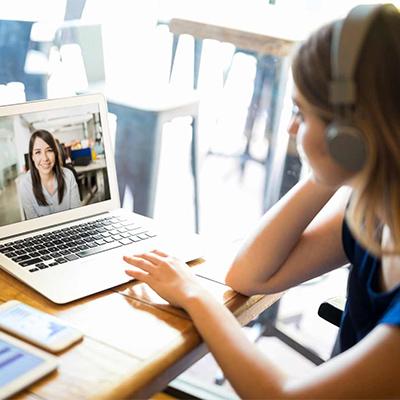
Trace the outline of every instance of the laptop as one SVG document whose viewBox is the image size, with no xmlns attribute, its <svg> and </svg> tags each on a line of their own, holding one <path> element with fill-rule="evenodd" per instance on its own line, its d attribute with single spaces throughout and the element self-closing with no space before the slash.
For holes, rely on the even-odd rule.
<svg viewBox="0 0 400 400">
<path fill-rule="evenodd" d="M 202 248 L 199 236 L 193 233 L 173 232 L 153 220 L 120 207 L 116 171 L 110 132 L 108 127 L 106 99 L 100 93 L 65 98 L 37 101 L 0 107 L 0 268 L 26 284 L 54 303 L 64 304 L 116 286 L 131 280 L 124 272 L 128 266 L 121 257 L 158 248 L 187 262 L 202 256 Z M 67 154 L 60 165 L 65 182 L 64 198 L 59 202 L 58 185 L 53 185 L 54 192 L 38 182 L 47 205 L 39 205 L 38 194 L 32 190 L 35 180 L 32 169 L 45 174 L 50 164 L 55 172 L 55 157 L 50 161 L 51 156 L 41 165 L 36 156 L 52 150 L 42 132 L 51 135 Z M 74 166 L 67 155 L 76 150 L 91 158 L 91 162 Z M 26 170 L 25 161 L 32 136 L 32 167 Z"/>
</svg>

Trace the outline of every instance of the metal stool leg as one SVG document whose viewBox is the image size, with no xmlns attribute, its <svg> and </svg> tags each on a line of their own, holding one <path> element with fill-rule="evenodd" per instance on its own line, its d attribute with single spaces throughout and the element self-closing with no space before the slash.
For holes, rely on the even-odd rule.
<svg viewBox="0 0 400 400">
<path fill-rule="evenodd" d="M 198 146 L 197 123 L 197 117 L 193 117 L 191 125 L 192 125 L 192 129 L 191 152 L 191 169 L 193 178 L 194 192 L 194 200 L 195 222 L 195 230 L 198 234 L 200 229 L 199 212 L 199 193 L 198 170 Z"/>
<path fill-rule="evenodd" d="M 197 90 L 199 75 L 201 58 L 203 41 L 200 39 L 194 39 L 194 75 L 193 88 Z"/>
<path fill-rule="evenodd" d="M 171 52 L 171 59 L 169 77 L 169 81 L 171 81 L 172 73 L 176 55 L 179 38 L 179 35 L 177 34 L 173 34 L 173 40 Z"/>
</svg>

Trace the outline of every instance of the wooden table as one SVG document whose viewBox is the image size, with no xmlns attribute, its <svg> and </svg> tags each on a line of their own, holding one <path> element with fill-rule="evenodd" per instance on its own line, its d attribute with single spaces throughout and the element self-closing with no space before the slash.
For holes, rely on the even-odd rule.
<svg viewBox="0 0 400 400">
<path fill-rule="evenodd" d="M 200 39 L 212 39 L 233 44 L 239 48 L 251 50 L 258 53 L 271 54 L 277 56 L 284 56 L 288 55 L 296 41 L 301 40 L 304 35 L 291 31 L 292 28 L 296 29 L 297 25 L 288 27 L 286 24 L 281 22 L 283 16 L 277 14 L 275 6 L 268 5 L 265 1 L 266 5 L 255 10 L 243 3 L 242 10 L 238 9 L 238 3 L 227 5 L 228 8 L 225 13 L 212 11 L 208 11 L 205 7 L 199 10 L 183 11 L 177 16 L 170 19 L 169 28 L 172 33 L 181 34 L 188 34 Z"/>
<path fill-rule="evenodd" d="M 58 305 L 54 304 L 4 272 L 0 270 L 0 303 L 12 299 L 16 299 L 55 315 L 75 325 L 84 332 L 84 340 L 59 355 L 60 363 L 58 370 L 14 397 L 18 399 L 93 399 L 148 398 L 163 389 L 169 382 L 208 352 L 187 314 L 182 310 L 170 306 L 145 284 L 138 282 L 132 282 L 66 305 Z M 216 254 L 207 256 L 207 261 L 202 258 L 191 263 L 198 279 L 219 301 L 227 306 L 237 317 L 241 324 L 246 324 L 278 299 L 280 295 L 246 297 L 238 294 L 222 283 L 229 261 L 226 251 L 230 246 Z"/>
<path fill-rule="evenodd" d="M 188 34 L 198 38 L 207 39 L 213 39 L 224 42 L 229 42 L 240 48 L 252 50 L 261 53 L 282 56 L 288 55 L 294 44 L 305 39 L 312 31 L 325 22 L 329 20 L 332 16 L 318 14 L 300 5 L 292 4 L 272 5 L 264 0 L 253 0 L 241 1 L 221 0 L 217 2 L 209 0 L 204 0 L 200 2 L 196 0 L 188 0 L 184 2 L 170 0 L 165 2 L 164 8 L 168 8 L 173 11 L 162 10 L 164 19 L 170 19 L 169 28 L 172 33 L 183 34 Z"/>
</svg>

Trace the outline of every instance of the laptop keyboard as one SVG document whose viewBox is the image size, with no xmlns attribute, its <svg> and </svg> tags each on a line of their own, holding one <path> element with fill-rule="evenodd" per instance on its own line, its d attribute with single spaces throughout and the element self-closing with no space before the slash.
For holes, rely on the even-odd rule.
<svg viewBox="0 0 400 400">
<path fill-rule="evenodd" d="M 107 217 L 58 230 L 34 236 L 29 238 L 13 241 L 0 245 L 0 252 L 20 265 L 21 267 L 28 268 L 29 272 L 35 272 L 82 258 L 105 251 L 151 238 L 157 235 L 141 227 L 130 219 L 125 217 Z"/>
</svg>

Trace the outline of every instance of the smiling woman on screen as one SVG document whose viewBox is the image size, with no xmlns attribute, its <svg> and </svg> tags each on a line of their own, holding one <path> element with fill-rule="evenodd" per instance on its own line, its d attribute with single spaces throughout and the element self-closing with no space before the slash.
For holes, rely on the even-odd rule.
<svg viewBox="0 0 400 400">
<path fill-rule="evenodd" d="M 60 159 L 58 147 L 54 138 L 51 133 L 45 130 L 38 130 L 32 134 L 29 144 L 29 171 L 21 178 L 19 186 L 19 193 L 25 217 L 29 219 L 75 208 L 81 206 L 79 195 L 78 185 L 73 174 L 69 169 L 62 167 Z"/>
</svg>

